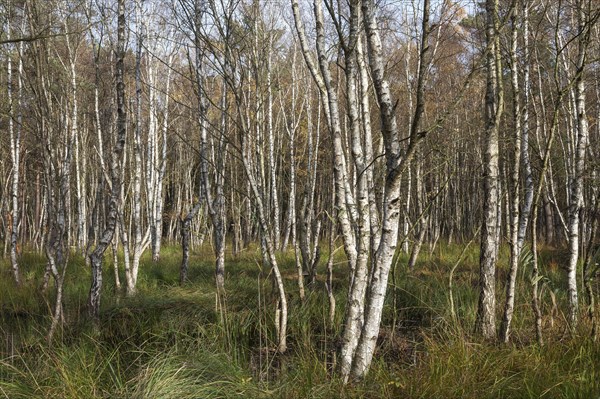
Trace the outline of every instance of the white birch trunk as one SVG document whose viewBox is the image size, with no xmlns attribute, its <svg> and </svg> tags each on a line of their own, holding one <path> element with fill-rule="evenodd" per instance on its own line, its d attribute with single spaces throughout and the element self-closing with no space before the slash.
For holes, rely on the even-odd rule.
<svg viewBox="0 0 600 399">
<path fill-rule="evenodd" d="M 318 65 L 314 60 L 309 50 L 297 0 L 291 0 L 296 29 L 304 58 L 310 72 L 319 88 L 328 123 L 329 130 L 333 138 L 334 164 L 333 166 L 336 186 L 336 213 L 341 231 L 345 250 L 348 260 L 351 275 L 353 275 L 356 263 L 357 253 L 354 234 L 350 221 L 349 210 L 347 205 L 346 176 L 346 163 L 343 149 L 336 92 L 332 86 L 328 62 L 324 53 L 324 40 L 322 11 L 318 0 L 315 4 L 315 11 L 317 31 L 317 37 Z"/>
<path fill-rule="evenodd" d="M 529 12 L 530 2 L 526 0 L 523 3 L 523 56 L 524 60 L 523 77 L 523 87 L 524 91 L 523 106 L 523 117 L 521 137 L 521 156 L 523 167 L 523 171 L 525 182 L 524 198 L 522 207 L 520 211 L 519 229 L 518 233 L 517 246 L 523 249 L 528 222 L 530 217 L 534 193 L 534 187 L 532 170 L 529 153 L 529 108 L 531 93 L 530 68 L 529 29 Z"/>
<path fill-rule="evenodd" d="M 171 53 L 167 62 L 167 66 L 168 70 L 165 91 L 164 102 L 163 121 L 161 130 L 162 138 L 162 144 L 158 166 L 156 182 L 154 221 L 154 228 L 152 246 L 152 257 L 155 262 L 159 261 L 162 242 L 163 228 L 163 210 L 164 204 L 163 191 L 164 181 L 166 173 L 167 163 L 167 155 L 168 143 L 167 134 L 169 126 L 169 109 L 172 66 L 174 57 Z"/>
<path fill-rule="evenodd" d="M 578 323 L 578 299 L 577 276 L 577 265 L 579 260 L 580 242 L 580 211 L 584 205 L 583 186 L 583 176 L 585 172 L 585 159 L 589 136 L 587 117 L 586 112 L 585 83 L 583 75 L 586 65 L 587 50 L 590 26 L 586 26 L 584 4 L 578 4 L 579 43 L 575 84 L 576 122 L 576 140 L 574 166 L 574 173 L 572 180 L 568 218 L 569 257 L 567 267 L 567 286 L 569 306 L 568 320 L 573 329 Z"/>
<path fill-rule="evenodd" d="M 145 23 L 143 20 L 141 0 L 136 0 L 136 4 L 137 42 L 135 73 L 135 86 L 136 90 L 135 101 L 135 125 L 133 141 L 133 149 L 132 196 L 131 228 L 133 239 L 131 265 L 126 274 L 126 288 L 128 296 L 136 293 L 137 280 L 141 256 L 148 245 L 150 232 L 148 228 L 143 234 L 142 215 L 142 198 L 141 194 L 142 184 L 142 144 L 141 140 L 142 116 L 141 110 L 142 106 L 141 67 L 142 50 L 145 36 Z"/>
<path fill-rule="evenodd" d="M 369 60 L 376 95 L 380 108 L 381 126 L 386 156 L 386 173 L 384 191 L 381 236 L 380 243 L 374 255 L 374 261 L 364 309 L 364 321 L 357 347 L 353 355 L 350 375 L 343 375 L 344 380 L 364 378 L 371 364 L 378 336 L 389 274 L 397 244 L 401 202 L 400 195 L 402 172 L 407 163 L 414 154 L 416 147 L 425 135 L 418 131 L 424 107 L 423 96 L 427 69 L 430 63 L 425 60 L 429 47 L 428 43 L 430 30 L 429 21 L 429 1 L 425 0 L 423 7 L 422 40 L 417 86 L 417 103 L 411 129 L 409 145 L 405 152 L 401 151 L 399 140 L 399 131 L 395 115 L 395 108 L 389 84 L 384 75 L 383 48 L 375 15 L 374 3 L 370 0 L 364 0 L 362 4 L 363 21 L 367 40 Z"/>
<path fill-rule="evenodd" d="M 373 143 L 371 123 L 371 117 L 369 95 L 370 88 L 368 72 L 363 47 L 363 38 L 359 37 L 356 43 L 356 55 L 358 60 L 360 105 L 362 126 L 364 133 L 364 170 L 363 172 L 366 176 L 370 219 L 371 239 L 371 249 L 378 248 L 381 234 L 381 224 L 380 217 L 377 205 L 374 186 L 375 186 L 373 171 L 375 167 L 375 161 L 373 151 Z"/>
<path fill-rule="evenodd" d="M 152 59 L 147 59 L 147 66 L 148 92 L 148 127 L 146 143 L 146 166 L 145 170 L 146 176 L 146 205 L 147 221 L 150 232 L 150 238 L 152 255 L 153 261 L 158 260 L 159 256 L 155 257 L 156 253 L 156 213 L 157 196 L 158 186 L 158 138 L 157 103 L 158 99 L 156 85 L 157 84 L 156 77 L 157 72 L 154 63 Z M 152 52 L 156 53 L 156 46 L 153 46 Z"/>
<path fill-rule="evenodd" d="M 510 177 L 510 184 L 507 191 L 509 195 L 510 211 L 506 213 L 510 221 L 509 239 L 510 241 L 510 266 L 506 289 L 506 298 L 500 332 L 500 339 L 504 342 L 508 342 L 510 337 L 510 329 L 514 310 L 516 281 L 521 249 L 519 241 L 519 227 L 520 217 L 519 213 L 520 209 L 519 205 L 520 197 L 519 193 L 520 189 L 519 184 L 522 148 L 521 105 L 521 85 L 519 84 L 518 73 L 519 66 L 517 57 L 518 45 L 518 26 L 519 10 L 516 4 L 512 11 L 511 49 L 510 54 L 511 82 L 512 86 L 513 102 L 514 144 L 511 176 Z"/>
<path fill-rule="evenodd" d="M 256 173 L 261 179 L 263 176 L 259 169 L 258 172 L 252 162 L 252 148 L 249 142 L 251 128 L 250 122 L 242 115 L 243 109 L 241 95 L 236 93 L 237 110 L 239 119 L 243 132 L 240 136 L 241 142 L 241 153 L 242 163 L 251 191 L 252 198 L 257 212 L 258 220 L 261 231 L 261 242 L 263 259 L 265 263 L 270 265 L 273 274 L 274 282 L 278 292 L 278 300 L 276 312 L 275 323 L 277 338 L 277 352 L 284 353 L 287 349 L 287 328 L 288 312 L 286 295 L 282 277 L 275 254 L 275 248 L 273 242 L 273 234 L 267 221 L 266 216 L 266 209 L 264 201 L 265 195 L 261 192 L 257 183 Z"/>
<path fill-rule="evenodd" d="M 358 67 L 357 54 L 355 50 L 356 44 L 360 39 L 358 31 L 360 12 L 357 2 L 352 1 L 350 5 L 350 30 L 348 39 L 344 49 L 345 61 L 347 108 L 349 127 L 351 152 L 356 174 L 356 211 L 355 224 L 357 249 L 357 255 L 355 268 L 351 281 L 350 289 L 346 311 L 341 353 L 340 371 L 344 376 L 349 374 L 355 350 L 358 344 L 361 329 L 363 325 L 365 297 L 368 278 L 368 264 L 371 253 L 371 210 L 369 198 L 367 173 L 361 133 L 361 127 L 357 95 L 358 91 L 357 82 Z M 364 146 L 372 146 L 371 142 L 365 142 Z M 364 116 L 370 118 L 368 114 Z"/>
<path fill-rule="evenodd" d="M 8 53 L 7 60 L 7 90 L 9 106 L 9 110 L 8 127 L 10 139 L 10 148 L 12 168 L 11 196 L 12 202 L 11 216 L 9 220 L 10 230 L 10 259 L 14 280 L 17 286 L 21 286 L 21 279 L 18 261 L 18 252 L 19 206 L 18 196 L 20 172 L 21 134 L 21 108 L 22 86 L 22 73 L 23 69 L 22 54 L 22 41 L 19 46 L 18 81 L 18 100 L 16 104 L 14 102 L 12 55 Z M 10 41 L 11 35 L 10 23 L 7 32 L 7 37 Z M 17 125 L 15 130 L 14 120 L 17 120 Z M 15 108 L 17 116 L 15 115 Z"/>
<path fill-rule="evenodd" d="M 120 204 L 120 199 L 122 179 L 122 173 L 119 162 L 123 155 L 125 143 L 126 127 L 125 89 L 124 80 L 125 32 L 126 25 L 125 12 L 125 0 L 118 0 L 118 21 L 115 76 L 116 80 L 117 116 L 117 131 L 111 164 L 111 193 L 106 226 L 100 238 L 96 247 L 90 256 L 92 268 L 92 283 L 90 289 L 88 304 L 90 315 L 97 320 L 99 316 L 100 300 L 102 285 L 102 261 L 104 253 L 113 238 L 117 221 Z"/>
<path fill-rule="evenodd" d="M 496 321 L 495 310 L 496 306 L 495 291 L 495 271 L 499 244 L 498 240 L 500 192 L 499 183 L 499 125 L 503 107 L 502 100 L 502 87 L 500 79 L 501 73 L 499 41 L 498 36 L 498 5 L 497 0 L 486 0 L 485 8 L 486 12 L 486 32 L 487 50 L 486 59 L 487 79 L 485 101 L 484 165 L 484 190 L 483 221 L 481 237 L 480 264 L 480 288 L 478 309 L 476 323 L 476 329 L 487 339 L 493 339 L 496 335 Z"/>
<path fill-rule="evenodd" d="M 267 134 L 268 156 L 270 187 L 270 192 L 273 220 L 273 244 L 277 249 L 280 248 L 281 231 L 280 224 L 280 211 L 277 184 L 277 162 L 275 156 L 275 133 L 273 123 L 273 99 L 272 76 L 272 63 L 273 41 L 272 34 L 269 33 L 267 53 L 266 79 L 267 91 Z"/>
</svg>

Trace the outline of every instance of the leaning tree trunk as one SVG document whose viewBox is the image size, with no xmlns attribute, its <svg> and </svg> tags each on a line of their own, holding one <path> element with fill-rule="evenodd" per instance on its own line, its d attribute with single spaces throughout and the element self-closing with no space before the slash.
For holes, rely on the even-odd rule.
<svg viewBox="0 0 600 399">
<path fill-rule="evenodd" d="M 370 240 L 371 252 L 379 246 L 381 231 L 381 224 L 374 185 L 375 185 L 374 176 L 373 172 L 377 163 L 374 158 L 373 149 L 373 140 L 371 122 L 371 108 L 369 99 L 370 85 L 370 79 L 367 67 L 367 62 L 363 47 L 363 42 L 361 37 L 356 44 L 356 51 L 359 80 L 359 91 L 362 128 L 364 132 L 364 167 L 363 172 L 366 176 L 366 187 L 368 194 L 368 198 L 370 219 L 369 223 L 371 231 Z"/>
<path fill-rule="evenodd" d="M 275 154 L 275 135 L 276 131 L 273 125 L 273 97 L 272 68 L 273 36 L 269 35 L 268 40 L 266 67 L 267 103 L 267 124 L 266 128 L 267 132 L 268 159 L 270 198 L 272 210 L 273 226 L 273 244 L 277 250 L 280 246 L 281 233 L 280 222 L 280 213 L 279 198 L 277 184 L 277 162 Z"/>
<path fill-rule="evenodd" d="M 316 44 L 322 84 L 326 94 L 329 127 L 334 143 L 334 175 L 336 186 L 336 199 L 338 206 L 338 217 L 343 234 L 345 250 L 349 260 L 350 272 L 350 284 L 342 340 L 340 368 L 342 375 L 349 375 L 353 355 L 357 346 L 364 318 L 364 301 L 368 278 L 368 263 L 370 252 L 370 219 L 364 156 L 360 135 L 360 117 L 358 108 L 356 76 L 358 69 L 355 47 L 360 37 L 358 28 L 359 24 L 359 11 L 358 2 L 354 1 L 350 2 L 350 33 L 347 41 L 340 35 L 344 52 L 347 99 L 351 153 L 357 175 L 356 188 L 357 204 L 349 187 L 350 183 L 347 172 L 340 121 L 337 91 L 333 83 L 326 54 L 325 35 L 321 0 L 315 0 L 314 5 L 314 13 L 317 27 Z"/>
<path fill-rule="evenodd" d="M 346 200 L 346 188 L 344 183 L 346 179 L 346 162 L 342 143 L 341 130 L 339 119 L 339 112 L 337 100 L 337 94 L 330 81 L 326 87 L 325 78 L 330 79 L 330 73 L 328 69 L 328 63 L 324 53 L 324 33 L 320 34 L 322 38 L 317 37 L 317 43 L 320 39 L 323 44 L 321 54 L 318 55 L 319 63 L 317 64 L 310 53 L 297 0 L 291 0 L 296 30 L 306 64 L 319 89 L 327 118 L 328 127 L 333 137 L 334 165 L 333 169 L 335 180 L 337 217 L 343 240 L 345 252 L 347 256 L 351 274 L 353 274 L 356 263 L 357 253 L 354 234 L 350 220 L 350 210 Z M 322 16 L 316 20 L 318 29 L 324 30 Z M 321 10 L 315 10 L 315 13 L 319 12 L 323 14 Z"/>
<path fill-rule="evenodd" d="M 253 164 L 249 142 L 250 135 L 250 122 L 244 120 L 243 109 L 242 95 L 236 92 L 236 103 L 238 116 L 242 130 L 240 134 L 241 144 L 241 154 L 242 163 L 251 191 L 252 198 L 257 212 L 259 225 L 261 232 L 262 250 L 263 262 L 270 265 L 278 295 L 275 323 L 277 338 L 277 352 L 284 353 L 287 349 L 287 328 L 288 312 L 286 295 L 282 277 L 275 254 L 276 247 L 274 245 L 273 233 L 271 231 L 266 217 L 265 196 L 260 190 L 255 174 L 256 169 Z"/>
<path fill-rule="evenodd" d="M 429 22 L 429 1 L 425 0 L 423 6 L 422 31 L 419 68 L 417 74 L 417 82 L 416 105 L 410 131 L 408 148 L 403 152 L 400 146 L 399 131 L 395 115 L 395 107 L 389 84 L 384 75 L 383 47 L 375 14 L 375 3 L 371 0 L 364 0 L 362 4 L 362 12 L 368 48 L 368 56 L 377 100 L 380 108 L 381 128 L 385 147 L 386 169 L 383 197 L 383 210 L 380 243 L 374 255 L 373 268 L 370 277 L 370 283 L 366 295 L 366 302 L 364 306 L 364 321 L 357 347 L 353 353 L 350 373 L 342 375 L 346 381 L 350 376 L 354 379 L 363 378 L 370 368 L 378 336 L 389 274 L 397 245 L 401 203 L 400 194 L 402 173 L 422 139 L 426 136 L 426 132 L 419 132 L 420 124 L 424 109 L 424 95 L 427 71 L 431 63 L 431 59 L 427 62 L 426 57 L 429 53 L 429 36 L 431 29 Z"/>
<path fill-rule="evenodd" d="M 287 349 L 287 321 L 288 317 L 287 302 L 282 278 L 275 255 L 275 247 L 273 243 L 272 234 L 269 230 L 263 199 L 258 189 L 258 186 L 253 175 L 251 175 L 252 168 L 244 154 L 242 157 L 245 170 L 252 189 L 252 192 L 258 214 L 259 222 L 262 233 L 262 239 L 264 243 L 264 249 L 263 256 L 266 262 L 270 264 L 278 294 L 278 299 L 275 324 L 277 331 L 277 352 L 284 353 Z M 246 144 L 241 144 L 243 148 Z M 247 154 L 242 148 L 242 152 Z"/>
</svg>

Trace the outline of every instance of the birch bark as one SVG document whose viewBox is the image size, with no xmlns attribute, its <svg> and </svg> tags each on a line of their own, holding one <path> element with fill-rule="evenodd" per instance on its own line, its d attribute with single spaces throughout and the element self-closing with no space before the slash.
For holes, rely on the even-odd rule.
<svg viewBox="0 0 600 399">
<path fill-rule="evenodd" d="M 124 151 L 126 130 L 125 88 L 124 79 L 125 33 L 126 26 L 125 11 L 125 0 L 118 0 L 117 13 L 118 17 L 115 78 L 116 82 L 117 114 L 117 130 L 111 163 L 111 192 L 106 226 L 90 258 L 92 269 L 92 280 L 88 302 L 90 315 L 97 320 L 99 316 L 101 291 L 102 287 L 102 261 L 104 253 L 113 238 L 117 221 L 120 202 L 122 175 L 120 164 Z"/>
<path fill-rule="evenodd" d="M 383 48 L 375 15 L 375 6 L 372 0 L 363 0 L 362 5 L 362 14 L 368 48 L 369 62 L 376 96 L 380 109 L 381 126 L 386 156 L 386 171 L 384 191 L 381 236 L 378 248 L 374 255 L 373 269 L 370 276 L 370 282 L 366 295 L 364 321 L 357 346 L 352 358 L 350 374 L 342 374 L 345 380 L 349 378 L 358 379 L 365 376 L 371 364 L 378 336 L 390 269 L 397 245 L 401 202 L 400 197 L 402 171 L 415 152 L 418 144 L 424 137 L 426 133 L 420 134 L 419 128 L 424 109 L 424 91 L 427 73 L 431 60 L 426 60 L 429 50 L 429 36 L 431 29 L 429 22 L 429 0 L 424 0 L 420 55 L 421 59 L 417 77 L 416 105 L 411 128 L 409 144 L 405 151 L 401 150 L 399 139 L 399 130 L 396 119 L 394 105 L 389 84 L 384 74 Z"/>
<path fill-rule="evenodd" d="M 10 223 L 10 259 L 14 280 L 17 286 L 21 286 L 21 279 L 18 258 L 18 240 L 19 218 L 20 211 L 18 198 L 20 174 L 21 138 L 21 105 L 23 81 L 22 82 L 23 66 L 22 56 L 23 50 L 23 42 L 20 42 L 18 50 L 18 71 L 17 76 L 18 86 L 17 103 L 14 102 L 13 70 L 12 61 L 12 54 L 7 55 L 7 90 L 9 106 L 9 110 L 8 127 L 10 139 L 10 150 L 12 167 L 11 182 L 11 195 L 12 203 Z M 7 35 L 9 41 L 11 37 L 11 31 L 10 24 L 8 24 Z M 16 130 L 15 127 L 15 119 L 17 122 Z"/>
<path fill-rule="evenodd" d="M 512 11 L 511 22 L 511 37 L 510 60 L 511 80 L 513 100 L 514 147 L 513 151 L 512 172 L 510 178 L 510 184 L 508 189 L 510 205 L 510 212 L 506 213 L 510 224 L 510 267 L 506 289 L 506 298 L 500 330 L 500 339 L 504 342 L 508 342 L 510 337 L 510 329 L 514 310 L 516 281 L 521 249 L 519 241 L 519 227 L 520 217 L 519 213 L 520 209 L 519 204 L 520 197 L 519 192 L 520 188 L 519 186 L 522 146 L 522 135 L 521 116 L 522 112 L 521 103 L 521 86 L 519 82 L 517 53 L 518 49 L 518 28 L 519 10 L 518 5 L 514 4 Z"/>
<path fill-rule="evenodd" d="M 498 0 L 486 0 L 485 6 L 486 18 L 486 41 L 488 49 L 486 57 L 486 70 L 487 78 L 485 99 L 484 168 L 484 192 L 483 221 L 481 237 L 479 299 L 476 323 L 476 329 L 487 339 L 493 339 L 496 335 L 496 325 L 495 272 L 499 246 L 498 233 L 500 192 L 499 187 L 499 126 L 503 108 L 503 102 L 500 53 L 498 31 Z"/>
<path fill-rule="evenodd" d="M 576 144 L 574 166 L 574 174 L 570 192 L 570 202 L 568 216 L 569 257 L 567 265 L 567 286 L 569 306 L 569 323 L 573 329 L 578 323 L 578 310 L 577 266 L 579 261 L 580 241 L 580 212 L 584 205 L 583 184 L 586 162 L 586 151 L 589 139 L 588 123 L 586 112 L 585 81 L 583 76 L 587 63 L 587 52 L 591 29 L 585 15 L 586 8 L 583 1 L 579 1 L 576 6 L 578 11 L 577 17 L 578 29 L 578 52 L 576 64 L 575 90 L 576 128 Z"/>
<path fill-rule="evenodd" d="M 163 229 L 163 210 L 164 206 L 163 189 L 167 166 L 167 158 L 168 140 L 167 135 L 170 121 L 169 116 L 169 109 L 171 93 L 171 78 L 173 67 L 174 54 L 170 53 L 166 66 L 168 70 L 166 80 L 166 84 L 164 98 L 164 103 L 163 118 L 161 130 L 162 145 L 158 165 L 158 169 L 156 179 L 156 187 L 154 199 L 155 206 L 154 213 L 152 244 L 152 258 L 156 263 L 160 258 L 160 252 L 162 243 Z"/>
<path fill-rule="evenodd" d="M 133 157 L 132 186 L 133 190 L 132 197 L 132 210 L 131 214 L 133 242 L 132 249 L 132 255 L 130 268 L 126 268 L 126 290 L 128 295 L 134 295 L 136 292 L 137 281 L 141 256 L 149 244 L 150 228 L 143 229 L 142 220 L 142 170 L 143 166 L 142 155 L 142 100 L 141 73 L 142 51 L 146 34 L 146 23 L 144 19 L 141 0 L 136 0 L 135 5 L 136 23 L 137 27 L 136 36 L 137 44 L 136 53 L 135 76 L 135 126 L 133 138 Z"/>
</svg>

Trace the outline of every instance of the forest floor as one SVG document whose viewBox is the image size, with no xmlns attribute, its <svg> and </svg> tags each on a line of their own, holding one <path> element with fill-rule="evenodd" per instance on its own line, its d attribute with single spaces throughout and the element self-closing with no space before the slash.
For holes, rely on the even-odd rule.
<svg viewBox="0 0 600 399">
<path fill-rule="evenodd" d="M 307 290 L 305 303 L 299 301 L 293 253 L 279 255 L 289 298 L 289 351 L 283 355 L 275 355 L 274 310 L 276 298 L 267 267 L 262 267 L 258 250 L 252 249 L 226 259 L 226 306 L 216 312 L 212 254 L 209 246 L 192 253 L 189 281 L 183 288 L 178 285 L 179 249 L 175 246 L 165 248 L 157 264 L 144 256 L 140 270 L 138 294 L 130 298 L 116 293 L 111 261 L 106 261 L 101 317 L 96 327 L 87 319 L 86 304 L 91 273 L 81 257 L 72 255 L 65 284 L 66 322 L 50 346 L 46 341 L 53 292 L 43 295 L 38 292 L 45 264 L 44 256 L 28 252 L 22 255 L 21 262 L 25 283 L 19 290 L 13 286 L 7 259 L 0 260 L 0 398 L 401 398 L 600 398 L 600 343 L 591 341 L 589 323 L 583 318 L 577 331 L 568 330 L 564 321 L 565 293 L 560 251 L 545 248 L 541 254 L 544 346 L 536 344 L 530 305 L 530 280 L 526 257 L 519 273 L 517 302 L 511 344 L 482 342 L 473 333 L 478 291 L 478 249 L 473 248 L 456 264 L 463 247 L 442 245 L 432 253 L 423 252 L 414 272 L 406 271 L 406 256 L 400 255 L 390 282 L 379 344 L 367 379 L 344 386 L 335 373 L 336 350 L 343 313 L 347 270 L 341 257 L 336 259 L 334 285 L 338 308 L 333 326 L 328 322 L 328 303 L 321 272 L 317 286 Z M 502 309 L 507 263 L 507 250 L 503 250 L 498 272 L 498 315 Z M 449 274 L 454 265 L 453 294 L 455 317 L 449 307 Z"/>
</svg>

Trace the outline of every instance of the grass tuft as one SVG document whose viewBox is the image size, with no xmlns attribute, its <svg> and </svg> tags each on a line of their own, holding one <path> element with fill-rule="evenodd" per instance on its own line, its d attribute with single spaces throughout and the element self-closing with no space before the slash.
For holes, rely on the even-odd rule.
<svg viewBox="0 0 600 399">
<path fill-rule="evenodd" d="M 456 319 L 449 310 L 448 277 L 462 251 L 462 246 L 440 244 L 434 253 L 423 252 L 414 272 L 406 271 L 406 255 L 400 255 L 390 280 L 378 345 L 372 368 L 364 381 L 344 385 L 335 372 L 347 286 L 347 273 L 342 255 L 336 258 L 334 285 L 338 311 L 334 325 L 329 324 L 327 299 L 321 274 L 315 286 L 307 288 L 305 301 L 298 299 L 293 253 L 279 254 L 289 300 L 289 351 L 282 356 L 275 353 L 274 307 L 277 299 L 268 271 L 261 268 L 259 254 L 252 249 L 227 260 L 226 294 L 221 307 L 216 308 L 212 258 L 209 247 L 192 254 L 189 284 L 178 286 L 179 251 L 176 247 L 165 247 L 159 263 L 143 256 L 137 295 L 130 297 L 115 291 L 111 264 L 107 260 L 99 328 L 95 330 L 87 319 L 85 306 L 89 284 L 89 271 L 81 257 L 72 256 L 65 288 L 65 323 L 50 348 L 45 341 L 54 294 L 52 288 L 46 294 L 39 294 L 45 257 L 27 252 L 21 259 L 25 283 L 19 290 L 12 285 L 7 260 L 0 260 L 0 398 L 399 398 L 539 398 L 600 397 L 600 345 L 589 338 L 590 324 L 584 319 L 576 331 L 569 331 L 559 310 L 564 308 L 566 297 L 558 252 L 546 248 L 541 254 L 543 327 L 547 344 L 542 349 L 536 345 L 529 299 L 530 287 L 526 270 L 519 274 L 517 299 L 511 344 L 507 345 L 479 341 L 472 333 L 477 301 L 478 250 L 467 250 L 452 277 Z M 502 304 L 507 251 L 503 250 L 498 272 L 497 303 Z"/>
</svg>

